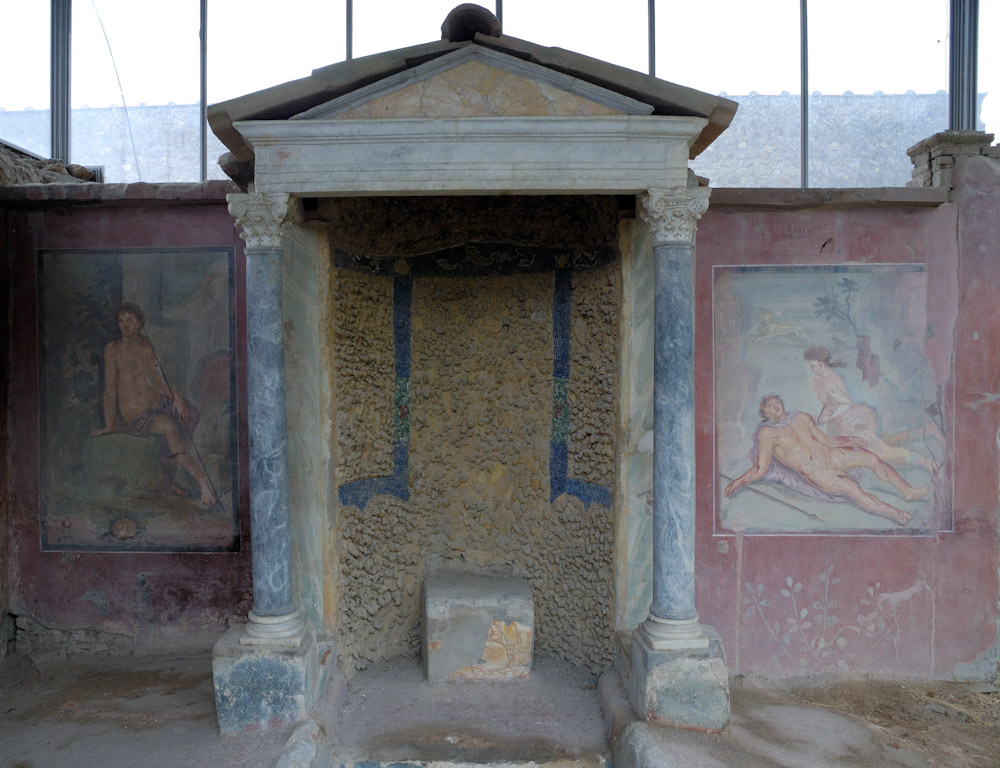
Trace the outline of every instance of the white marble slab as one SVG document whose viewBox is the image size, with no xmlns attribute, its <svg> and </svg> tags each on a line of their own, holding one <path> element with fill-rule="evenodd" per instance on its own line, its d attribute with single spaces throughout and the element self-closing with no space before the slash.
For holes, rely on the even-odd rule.
<svg viewBox="0 0 1000 768">
<path fill-rule="evenodd" d="M 707 123 L 705 118 L 657 116 L 547 117 L 258 121 L 238 122 L 235 128 L 252 143 L 256 156 L 256 188 L 258 192 L 285 192 L 301 196 L 338 196 L 392 194 L 638 194 L 650 188 L 686 187 L 689 147 Z"/>
</svg>

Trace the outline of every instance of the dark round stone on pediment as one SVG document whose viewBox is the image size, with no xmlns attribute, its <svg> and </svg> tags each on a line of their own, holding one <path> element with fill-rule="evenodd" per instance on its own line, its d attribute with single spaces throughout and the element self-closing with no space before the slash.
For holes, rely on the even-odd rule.
<svg viewBox="0 0 1000 768">
<path fill-rule="evenodd" d="M 481 6 L 471 3 L 465 3 L 454 8 L 448 15 L 442 24 L 442 39 L 452 42 L 471 41 L 477 33 L 498 38 L 502 33 L 501 24 L 495 15 Z"/>
</svg>

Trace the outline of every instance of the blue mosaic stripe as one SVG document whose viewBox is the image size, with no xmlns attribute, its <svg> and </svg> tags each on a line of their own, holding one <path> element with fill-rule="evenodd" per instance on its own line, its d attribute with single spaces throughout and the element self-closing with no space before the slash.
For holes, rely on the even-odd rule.
<svg viewBox="0 0 1000 768">
<path fill-rule="evenodd" d="M 395 382 L 393 409 L 394 426 L 393 471 L 390 476 L 364 478 L 344 484 L 337 489 L 340 506 L 354 505 L 363 509 L 375 495 L 391 495 L 405 501 L 409 499 L 408 472 L 408 459 L 410 427 L 409 413 L 411 353 L 411 321 L 413 282 L 411 276 L 398 276 L 393 278 L 393 331 Z"/>
<path fill-rule="evenodd" d="M 468 276 L 553 272 L 559 270 L 596 268 L 613 262 L 617 252 L 609 246 L 595 246 L 587 250 L 572 246 L 534 246 L 487 242 L 469 242 L 459 246 L 450 247 L 402 259 L 411 275 L 418 277 L 463 275 Z M 399 256 L 352 252 L 334 248 L 334 265 L 339 268 L 384 275 L 395 274 L 400 262 Z"/>
<path fill-rule="evenodd" d="M 555 444 L 560 443 L 564 444 L 567 442 L 571 418 L 569 399 L 569 383 L 567 379 L 559 378 L 553 378 L 553 404 L 552 429 L 550 441 Z"/>
<path fill-rule="evenodd" d="M 570 375 L 570 332 L 572 301 L 572 274 L 570 270 L 558 270 L 554 273 L 555 277 L 553 304 L 553 377 L 560 379 L 568 379 Z"/>
<path fill-rule="evenodd" d="M 411 356 L 411 319 L 413 284 L 412 278 L 407 276 L 393 278 L 393 329 L 395 360 L 395 375 L 397 379 L 406 379 L 410 378 Z"/>
<path fill-rule="evenodd" d="M 568 437 L 572 422 L 569 404 L 570 346 L 570 335 L 572 304 L 572 270 L 560 269 L 555 272 L 553 307 L 553 420 L 550 447 L 550 502 L 566 493 L 579 499 L 585 506 L 594 503 L 610 506 L 610 490 L 605 487 L 568 477 Z"/>
<path fill-rule="evenodd" d="M 565 408 L 568 404 L 568 383 L 570 368 L 570 332 L 572 301 L 572 279 L 570 270 L 561 269 L 554 272 L 553 317 L 553 418 L 549 465 L 551 502 L 567 491 L 568 455 L 568 438 L 569 420 Z"/>
<path fill-rule="evenodd" d="M 610 490 L 602 486 L 575 479 L 567 479 L 566 484 L 566 493 L 580 499 L 586 506 L 593 503 L 597 503 L 610 507 L 611 501 L 611 497 Z"/>
<path fill-rule="evenodd" d="M 561 495 L 567 492 L 568 483 L 567 472 L 568 461 L 567 450 L 567 443 L 550 443 L 550 459 L 549 463 L 550 481 L 550 501 L 554 501 Z"/>
<path fill-rule="evenodd" d="M 394 402 L 394 422 L 395 444 L 404 444 L 409 442 L 410 430 L 410 380 L 406 378 L 397 378 Z"/>
<path fill-rule="evenodd" d="M 341 506 L 353 505 L 363 509 L 374 496 L 381 495 L 391 495 L 405 501 L 409 498 L 408 475 L 408 443 L 399 443 L 394 446 L 394 466 L 392 476 L 387 476 L 361 479 L 344 484 L 338 488 L 338 499 Z"/>
</svg>

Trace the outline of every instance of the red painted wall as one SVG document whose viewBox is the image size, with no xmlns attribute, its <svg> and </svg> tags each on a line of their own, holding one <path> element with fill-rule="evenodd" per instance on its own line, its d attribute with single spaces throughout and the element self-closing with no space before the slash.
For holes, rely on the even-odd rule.
<svg viewBox="0 0 1000 768">
<path fill-rule="evenodd" d="M 960 161 L 953 201 L 939 206 L 884 204 L 829 205 L 818 202 L 781 206 L 802 193 L 759 191 L 744 195 L 744 204 L 726 204 L 736 196 L 723 192 L 698 225 L 696 284 L 697 543 L 696 548 L 697 604 L 701 620 L 721 632 L 732 672 L 778 675 L 871 673 L 951 678 L 995 675 L 998 583 L 998 429 L 1000 418 L 1000 245 L 995 237 L 1000 223 L 1000 163 L 977 158 Z M 928 272 L 928 318 L 937 326 L 927 350 L 932 366 L 952 367 L 948 397 L 953 399 L 954 531 L 932 535 L 723 535 L 713 533 L 715 505 L 725 483 L 714 479 L 712 265 L 834 264 L 845 263 L 926 263 Z"/>
<path fill-rule="evenodd" d="M 14 571 L 10 610 L 54 628 L 91 628 L 133 636 L 137 650 L 211 644 L 227 628 L 230 617 L 244 618 L 251 605 L 248 496 L 246 465 L 245 338 L 245 286 L 242 245 L 225 205 L 226 184 L 212 183 L 174 189 L 151 187 L 133 192 L 135 199 L 127 201 L 94 200 L 69 205 L 52 200 L 63 187 L 46 189 L 49 200 L 34 203 L 23 199 L 0 202 L 6 209 L 6 232 L 13 299 L 10 385 L 9 516 Z M 239 390 L 240 495 L 242 552 L 208 554 L 41 552 L 39 532 L 38 399 L 36 288 L 37 249 L 82 248 L 141 248 L 176 246 L 227 246 L 236 248 L 237 363 Z"/>
</svg>

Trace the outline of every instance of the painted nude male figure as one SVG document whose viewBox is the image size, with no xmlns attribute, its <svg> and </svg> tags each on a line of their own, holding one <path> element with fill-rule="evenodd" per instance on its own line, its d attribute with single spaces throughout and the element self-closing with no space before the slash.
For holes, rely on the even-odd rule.
<svg viewBox="0 0 1000 768">
<path fill-rule="evenodd" d="M 782 398 L 771 393 L 762 399 L 760 409 L 763 420 L 755 436 L 756 461 L 751 468 L 727 485 L 724 492 L 728 498 L 743 486 L 764 478 L 775 461 L 800 476 L 805 482 L 831 497 L 845 497 L 869 513 L 890 519 L 903 526 L 913 518 L 911 514 L 890 505 L 864 490 L 848 473 L 855 469 L 869 469 L 880 479 L 890 484 L 899 491 L 907 502 L 915 501 L 929 494 L 930 487 L 913 488 L 895 470 L 866 448 L 866 440 L 856 436 L 828 436 L 820 430 L 811 416 L 803 412 L 786 412 Z"/>
<path fill-rule="evenodd" d="M 103 398 L 104 427 L 93 432 L 93 437 L 118 432 L 140 436 L 152 433 L 162 435 L 171 456 L 198 483 L 201 503 L 211 506 L 218 501 L 208 478 L 189 453 L 190 437 L 198 420 L 197 411 L 178 392 L 167 385 L 151 345 L 143 333 L 144 313 L 136 304 L 125 303 L 116 311 L 116 321 L 121 335 L 107 344 L 104 351 L 105 388 Z"/>
</svg>

